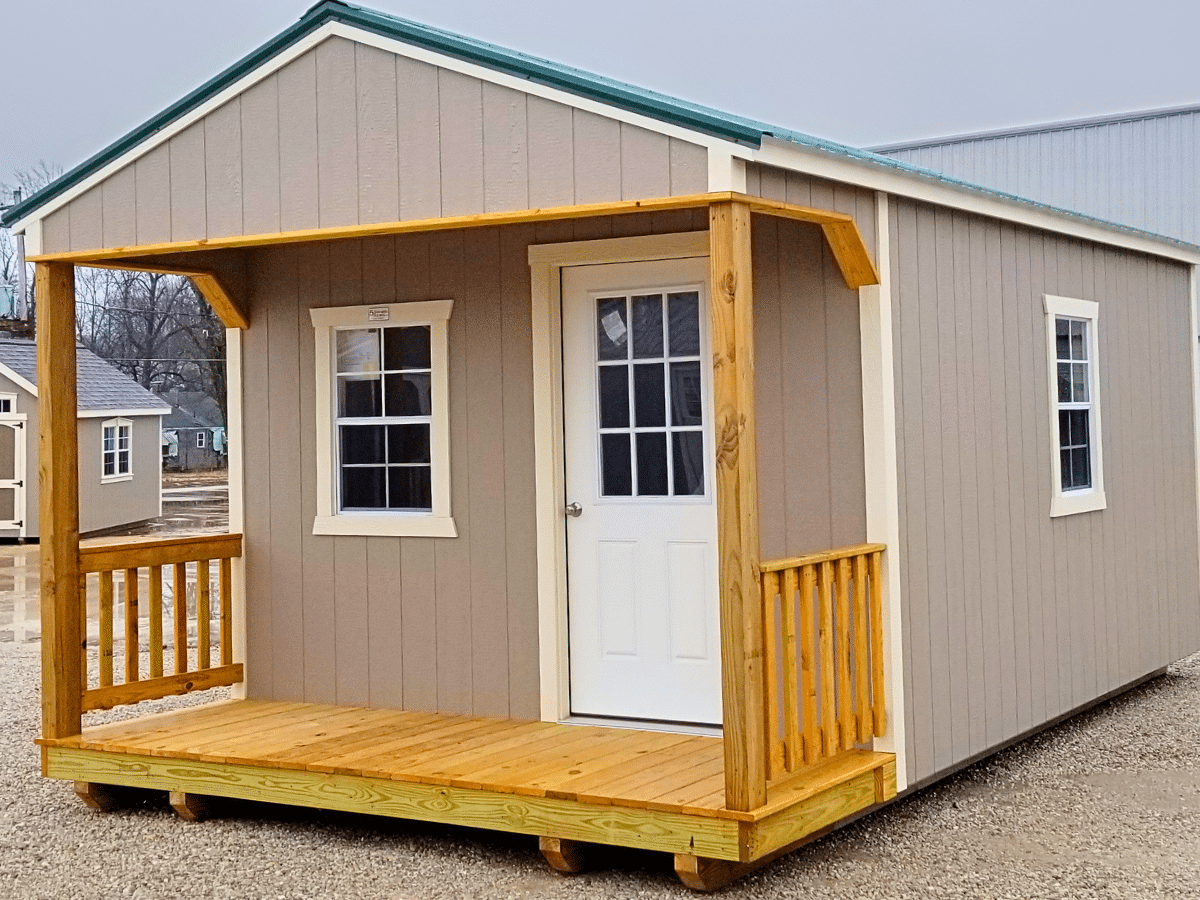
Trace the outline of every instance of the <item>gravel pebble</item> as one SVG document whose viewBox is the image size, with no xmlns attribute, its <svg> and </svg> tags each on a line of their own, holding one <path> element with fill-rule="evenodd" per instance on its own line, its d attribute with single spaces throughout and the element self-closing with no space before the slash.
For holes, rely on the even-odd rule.
<svg viewBox="0 0 1200 900">
<path fill-rule="evenodd" d="M 722 896 L 797 898 L 994 898 L 1000 900 L 1043 898 L 1195 898 L 1200 896 L 1200 664 L 1199 653 L 1171 667 L 1167 675 L 1020 744 L 774 863 L 727 889 Z M 220 817 L 196 826 L 179 821 L 157 794 L 141 808 L 104 815 L 89 812 L 74 796 L 69 784 L 40 778 L 34 739 L 38 722 L 39 646 L 0 643 L 0 717 L 11 724 L 0 733 L 0 898 L 219 898 L 401 900 L 442 897 L 692 897 L 674 878 L 668 855 L 607 850 L 595 873 L 566 878 L 549 871 L 528 837 L 260 804 L 227 802 Z M 204 699 L 179 698 L 144 705 L 136 714 Z M 134 711 L 118 710 L 88 721 L 126 717 Z"/>
</svg>

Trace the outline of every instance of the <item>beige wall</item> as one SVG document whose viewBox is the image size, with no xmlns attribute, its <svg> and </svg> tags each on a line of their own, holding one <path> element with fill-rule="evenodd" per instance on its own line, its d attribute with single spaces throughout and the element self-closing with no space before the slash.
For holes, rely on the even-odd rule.
<svg viewBox="0 0 1200 900">
<path fill-rule="evenodd" d="M 921 780 L 1103 695 L 1200 647 L 1197 529 L 1188 271 L 1181 265 L 893 197 L 890 218 L 899 463 L 901 546 L 891 549 L 900 565 L 903 588 L 909 782 Z M 1107 510 L 1050 519 L 1051 464 L 1046 325 L 1042 305 L 1046 292 L 1099 302 L 1100 393 Z"/>
<path fill-rule="evenodd" d="M 250 696 L 530 718 L 539 716 L 539 692 L 533 463 L 533 419 L 529 244 L 705 229 L 704 210 L 393 237 L 258 251 L 251 262 L 251 321 L 244 350 L 248 642 Z M 312 536 L 315 507 L 315 384 L 311 307 L 436 298 L 455 300 L 449 335 L 452 505 L 459 536 L 454 539 Z M 761 277 L 759 334 L 776 347 L 804 347 L 763 378 L 762 434 L 780 436 L 803 420 L 812 434 L 789 444 L 777 438 L 763 454 L 763 497 L 787 496 L 787 505 L 771 513 L 771 546 L 789 552 L 862 538 L 861 404 L 857 370 L 857 306 L 842 282 L 814 227 L 756 221 L 755 277 Z M 829 376 L 840 386 L 837 403 L 814 395 L 818 381 Z M 839 487 L 822 480 L 814 492 L 798 467 L 835 474 Z M 832 336 L 824 342 L 813 334 L 828 326 Z"/>
<path fill-rule="evenodd" d="M 333 36 L 48 216 L 42 229 L 45 253 L 163 242 L 697 193 L 707 190 L 707 157 L 705 148 Z"/>
</svg>

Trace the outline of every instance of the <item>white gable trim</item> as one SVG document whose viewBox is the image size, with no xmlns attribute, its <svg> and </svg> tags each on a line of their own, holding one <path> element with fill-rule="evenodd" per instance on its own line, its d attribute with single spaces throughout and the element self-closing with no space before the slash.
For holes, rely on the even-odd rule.
<svg viewBox="0 0 1200 900">
<path fill-rule="evenodd" d="M 144 416 L 156 416 L 161 417 L 168 414 L 169 410 L 158 408 L 120 408 L 116 409 L 92 409 L 79 411 L 78 418 L 139 417 Z"/>
<path fill-rule="evenodd" d="M 32 227 L 83 194 L 293 61 L 332 37 L 339 37 L 525 93 L 632 125 L 720 152 L 726 157 L 732 154 L 742 155 L 750 149 L 736 143 L 680 127 L 486 67 L 441 54 L 394 39 L 380 36 L 340 22 L 328 22 L 210 98 L 193 110 L 160 130 L 89 176 L 13 224 L 12 231 L 32 236 Z M 32 257 L 42 252 L 39 226 L 33 244 L 26 249 Z"/>
<path fill-rule="evenodd" d="M 0 363 L 0 374 L 11 380 L 15 384 L 31 394 L 36 398 L 38 394 L 36 385 L 26 379 L 5 364 Z"/>
</svg>

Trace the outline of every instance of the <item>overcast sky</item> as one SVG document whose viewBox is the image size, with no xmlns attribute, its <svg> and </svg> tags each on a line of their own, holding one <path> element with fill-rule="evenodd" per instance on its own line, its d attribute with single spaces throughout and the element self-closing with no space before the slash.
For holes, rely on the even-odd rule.
<svg viewBox="0 0 1200 900">
<path fill-rule="evenodd" d="M 1195 0 L 1005 0 L 986 3 L 975 0 L 638 0 L 368 0 L 367 6 L 776 124 L 858 146 L 1132 110 L 1200 103 L 1200 3 Z M 0 0 L 0 183 L 40 160 L 68 169 L 130 130 L 296 21 L 311 3 L 300 0 Z"/>
</svg>

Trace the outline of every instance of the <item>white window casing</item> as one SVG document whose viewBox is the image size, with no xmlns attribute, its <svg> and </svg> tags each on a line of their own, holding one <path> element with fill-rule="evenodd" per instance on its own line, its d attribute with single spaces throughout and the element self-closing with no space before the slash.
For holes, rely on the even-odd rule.
<svg viewBox="0 0 1200 900">
<path fill-rule="evenodd" d="M 206 432 L 200 429 L 196 434 L 196 449 L 203 449 L 207 446 L 206 437 Z"/>
<path fill-rule="evenodd" d="M 132 480 L 132 421 L 124 418 L 113 418 L 101 422 L 101 483 L 109 483 Z"/>
<path fill-rule="evenodd" d="M 1106 509 L 1107 504 L 1104 490 L 1100 382 L 1101 375 L 1098 330 L 1099 304 L 1094 301 L 1044 295 L 1044 308 L 1046 319 L 1052 486 L 1050 517 L 1056 517 Z M 1085 486 L 1064 485 L 1064 469 L 1062 458 L 1064 451 L 1070 457 L 1086 460 L 1086 476 L 1068 472 L 1068 481 L 1087 481 Z M 1064 434 L 1060 424 L 1062 415 L 1077 423 L 1080 418 L 1087 418 L 1084 433 Z M 1069 354 L 1060 360 L 1056 333 L 1061 322 L 1068 331 Z M 1062 386 L 1066 394 L 1060 392 L 1060 366 L 1067 380 Z M 1082 334 L 1078 347 L 1072 336 Z"/>
<path fill-rule="evenodd" d="M 457 537 L 457 533 L 451 513 L 449 431 L 448 326 L 453 300 L 428 301 L 311 309 L 315 343 L 317 507 L 312 533 L 319 535 L 401 536 L 410 537 Z M 342 510 L 339 498 L 342 468 L 336 394 L 337 367 L 334 346 L 339 331 L 428 325 L 430 358 L 429 441 L 430 510 L 362 509 Z M 380 424 L 389 424 L 385 416 Z"/>
</svg>

